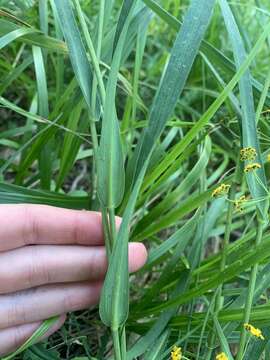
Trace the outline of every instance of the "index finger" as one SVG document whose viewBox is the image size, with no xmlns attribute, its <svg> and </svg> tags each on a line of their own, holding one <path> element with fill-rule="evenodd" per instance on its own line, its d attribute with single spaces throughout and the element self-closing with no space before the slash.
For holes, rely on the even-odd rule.
<svg viewBox="0 0 270 360">
<path fill-rule="evenodd" d="M 0 217 L 1 221 L 0 234 L 0 251 L 4 251 L 32 244 L 70 244 L 93 245 L 103 245 L 103 240 L 102 219 L 100 213 L 91 211 L 63 209 L 45 205 L 20 204 L 16 205 L 4 204 L 0 204 Z"/>
</svg>

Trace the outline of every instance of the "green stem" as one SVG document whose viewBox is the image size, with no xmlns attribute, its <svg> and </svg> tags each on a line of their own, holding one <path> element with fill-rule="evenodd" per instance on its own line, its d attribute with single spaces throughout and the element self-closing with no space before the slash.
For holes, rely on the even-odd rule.
<svg viewBox="0 0 270 360">
<path fill-rule="evenodd" d="M 224 238 L 222 244 L 222 250 L 220 266 L 220 271 L 224 271 L 226 266 L 228 249 L 230 240 L 232 222 L 233 214 L 233 210 L 234 206 L 233 201 L 235 199 L 236 189 L 237 184 L 241 175 L 240 170 L 241 169 L 239 156 L 238 158 L 235 171 L 234 178 L 229 195 L 229 202 L 227 212 L 226 220 L 226 224 Z M 223 283 L 218 286 L 215 302 L 215 313 L 218 313 L 222 308 L 224 299 L 222 295 Z M 213 329 L 210 341 L 209 349 L 207 355 L 207 359 L 211 358 L 215 342 L 216 336 Z"/>
<path fill-rule="evenodd" d="M 126 335 L 125 326 L 124 326 L 121 333 L 121 348 L 122 360 L 126 360 L 127 356 L 126 341 Z"/>
<path fill-rule="evenodd" d="M 238 183 L 241 176 L 241 174 L 240 169 L 241 169 L 239 156 L 238 158 L 235 171 L 235 173 L 234 180 L 231 186 L 231 189 L 229 193 L 229 201 L 226 220 L 226 224 L 224 238 L 222 245 L 222 250 L 220 266 L 220 271 L 224 271 L 226 266 L 228 248 L 230 240 L 232 222 L 234 205 L 233 201 L 235 200 L 236 191 L 237 183 Z M 223 299 L 222 295 L 223 283 L 221 283 L 218 290 L 216 301 L 216 306 L 215 311 L 218 312 L 222 308 L 223 304 Z"/>
<path fill-rule="evenodd" d="M 117 330 L 112 330 L 113 341 L 115 357 L 115 360 L 123 360 L 121 355 L 121 351 L 119 337 L 119 331 Z"/>
<path fill-rule="evenodd" d="M 97 185 L 97 173 L 96 164 L 98 163 L 97 159 L 98 145 L 98 140 L 95 122 L 94 121 L 92 117 L 90 115 L 90 128 L 91 136 L 93 147 L 93 166 L 91 174 L 92 174 L 92 179 L 91 194 L 90 198 L 92 202 L 94 200 L 96 199 Z"/>
<path fill-rule="evenodd" d="M 249 323 L 252 306 L 255 288 L 258 269 L 258 264 L 255 264 L 252 268 L 249 282 L 248 291 L 247 302 L 246 300 L 243 322 L 244 323 Z M 241 332 L 240 338 L 239 349 L 237 355 L 236 360 L 242 360 L 245 348 L 247 336 L 247 333 L 243 326 Z M 258 223 L 259 221 L 258 227 L 257 238 L 256 236 L 255 246 L 259 245 L 261 242 L 264 227 L 264 223 L 259 214 L 258 216 Z"/>
<path fill-rule="evenodd" d="M 97 43 L 96 56 L 98 63 L 100 62 L 101 52 L 102 40 L 103 36 L 104 18 L 105 0 L 101 0 L 100 2 L 99 13 L 99 18 L 98 34 Z M 95 73 L 93 78 L 92 93 L 92 100 L 91 98 L 92 110 L 95 117 L 96 106 L 97 94 L 97 85 L 98 83 L 96 74 Z"/>
</svg>

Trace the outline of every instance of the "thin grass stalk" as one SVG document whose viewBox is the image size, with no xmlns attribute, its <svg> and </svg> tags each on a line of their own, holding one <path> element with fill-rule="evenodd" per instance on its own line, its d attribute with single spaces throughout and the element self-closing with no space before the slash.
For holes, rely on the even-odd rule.
<svg viewBox="0 0 270 360">
<path fill-rule="evenodd" d="M 97 38 L 96 57 L 98 62 L 100 63 L 101 53 L 103 35 L 104 23 L 104 22 L 105 0 L 100 0 L 99 15 L 99 19 L 98 34 Z M 91 98 L 92 108 L 93 113 L 95 116 L 96 110 L 97 90 L 97 88 L 98 82 L 96 74 L 94 73 L 92 88 L 92 100 Z"/>
<path fill-rule="evenodd" d="M 126 330 L 124 325 L 121 333 L 121 350 L 122 360 L 126 360 L 127 354 L 126 337 Z"/>
<path fill-rule="evenodd" d="M 261 94 L 261 96 L 257 107 L 256 114 L 256 122 L 257 124 L 259 120 L 265 103 L 266 97 L 267 99 L 268 92 L 270 85 L 270 68 L 269 68 L 263 90 Z"/>
<path fill-rule="evenodd" d="M 96 83 L 98 83 L 99 87 L 102 105 L 104 106 L 105 102 L 106 93 L 99 65 L 100 49 L 101 44 L 99 47 L 99 52 L 97 56 L 94 47 L 84 16 L 83 12 L 80 5 L 79 0 L 74 0 L 75 6 L 79 19 L 86 42 L 86 43 L 94 70 L 94 79 L 96 79 Z M 90 128 L 92 137 L 94 153 L 93 161 L 92 178 L 92 182 L 91 199 L 92 201 L 96 199 L 96 194 L 97 182 L 96 173 L 97 155 L 98 143 L 95 122 L 94 115 L 95 117 L 95 107 L 97 99 L 97 91 L 94 96 L 92 92 L 91 102 L 92 108 L 92 113 L 90 116 Z M 109 247 L 108 243 L 107 245 L 108 249 Z"/>
<path fill-rule="evenodd" d="M 222 243 L 222 250 L 220 266 L 220 271 L 224 271 L 226 266 L 227 258 L 227 254 L 230 240 L 231 230 L 233 215 L 234 203 L 236 192 L 237 185 L 241 176 L 241 171 L 240 173 L 241 168 L 240 163 L 240 157 L 238 156 L 235 172 L 235 176 L 229 193 L 229 202 L 227 212 L 226 221 L 226 225 L 225 230 L 224 239 Z M 216 312 L 218 312 L 222 309 L 224 298 L 223 300 L 222 294 L 223 284 L 220 284 L 217 295 L 216 302 Z"/>
<path fill-rule="evenodd" d="M 222 244 L 222 249 L 220 265 L 220 271 L 224 271 L 226 266 L 228 250 L 231 232 L 233 213 L 234 205 L 233 201 L 235 200 L 236 189 L 237 185 L 240 175 L 240 157 L 238 156 L 235 172 L 234 180 L 231 186 L 229 194 L 229 200 L 226 217 L 226 223 L 224 237 Z M 221 283 L 217 290 L 215 302 L 215 313 L 218 317 L 218 312 L 222 309 L 224 298 L 222 297 L 223 283 Z M 210 344 L 207 356 L 207 359 L 211 359 L 212 354 L 214 346 L 216 339 L 216 335 L 213 327 L 213 331 L 210 340 Z"/>
<path fill-rule="evenodd" d="M 123 333 L 120 336 L 119 331 L 119 329 L 115 330 L 116 329 L 111 328 L 112 338 L 113 336 L 113 342 L 116 360 L 125 360 L 126 356 L 126 342 L 125 335 L 123 338 Z M 115 209 L 110 207 L 107 211 L 107 213 L 109 218 L 110 234 L 109 233 L 112 249 L 114 245 L 115 247 L 117 232 L 116 234 L 115 217 Z M 125 331 L 125 328 L 123 328 L 123 332 Z"/>
<path fill-rule="evenodd" d="M 244 313 L 243 324 L 248 323 L 249 323 L 253 301 L 253 300 L 255 289 L 257 274 L 259 265 L 257 262 L 252 268 L 249 282 L 248 291 L 247 301 L 246 301 Z M 246 344 L 247 334 L 246 330 L 245 330 L 244 326 L 242 326 L 240 338 L 239 347 L 237 355 L 236 360 L 242 360 L 244 353 Z M 261 216 L 258 209 L 257 210 L 258 231 L 255 242 L 255 247 L 259 245 L 261 243 L 264 226 L 264 221 Z"/>
</svg>

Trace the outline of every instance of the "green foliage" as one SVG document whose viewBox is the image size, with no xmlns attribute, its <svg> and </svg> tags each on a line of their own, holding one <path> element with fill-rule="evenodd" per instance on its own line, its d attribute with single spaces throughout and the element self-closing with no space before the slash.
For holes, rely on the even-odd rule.
<svg viewBox="0 0 270 360">
<path fill-rule="evenodd" d="M 37 339 L 45 333 L 55 320 L 49 320 L 17 351 L 4 359 L 72 359 L 160 360 L 168 359 L 173 345 L 181 346 L 185 358 L 212 360 L 223 350 L 229 359 L 262 360 L 269 358 L 269 284 L 270 234 L 268 230 L 270 129 L 269 122 L 269 71 L 270 6 L 267 0 L 232 2 L 225 0 L 146 0 L 128 1 L 96 0 L 1 1 L 0 5 L 0 106 L 1 122 L 0 145 L 0 203 L 39 203 L 68 208 L 97 210 L 102 212 L 106 247 L 109 264 L 100 300 L 99 313 L 95 308 L 70 315 L 68 324 L 41 345 L 34 345 Z M 128 241 L 143 241 L 149 250 L 148 262 L 137 274 L 128 275 Z M 256 150 L 255 162 L 262 167 L 247 174 L 239 157 L 241 148 L 249 146 Z M 244 321 L 262 329 L 265 341 L 250 336 L 243 327 Z M 222 183 L 231 186 L 229 194 L 217 199 L 211 193 Z M 248 200 L 241 203 L 242 211 L 238 212 L 234 202 L 244 195 Z M 115 215 L 123 216 L 118 234 L 115 228 Z"/>
</svg>

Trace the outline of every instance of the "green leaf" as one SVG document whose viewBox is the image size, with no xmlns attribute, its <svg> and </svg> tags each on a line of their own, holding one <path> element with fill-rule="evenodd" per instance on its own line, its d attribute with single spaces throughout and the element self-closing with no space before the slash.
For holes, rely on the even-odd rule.
<svg viewBox="0 0 270 360">
<path fill-rule="evenodd" d="M 127 32 L 132 16 L 132 8 L 128 14 L 117 43 L 112 62 L 111 69 L 106 89 L 106 94 L 104 110 L 104 114 L 102 122 L 102 127 L 100 144 L 98 152 L 98 161 L 97 165 L 98 175 L 98 196 L 103 205 L 108 208 L 116 208 L 121 202 L 123 197 L 125 184 L 124 171 L 124 162 L 120 135 L 120 131 L 115 106 L 115 100 L 118 74 L 123 48 L 125 41 Z"/>
<path fill-rule="evenodd" d="M 29 347 L 37 342 L 43 335 L 47 333 L 52 326 L 56 324 L 60 317 L 56 316 L 44 321 L 40 326 L 27 341 L 14 352 L 10 355 L 6 357 L 2 358 L 2 360 L 10 360 L 14 358 L 16 356 L 21 353 Z"/>
<path fill-rule="evenodd" d="M 200 296 L 204 294 L 209 290 L 217 287 L 221 282 L 225 282 L 233 278 L 256 263 L 259 263 L 265 259 L 270 255 L 270 240 L 268 239 L 254 249 L 250 248 L 240 259 L 231 264 L 227 266 L 225 270 L 215 274 L 208 278 L 208 281 L 199 285 L 195 288 L 189 290 L 185 293 L 178 297 L 168 301 L 164 304 L 159 305 L 152 309 L 152 311 L 158 311 L 170 308 L 179 305 L 183 304 L 196 297 Z"/>
<path fill-rule="evenodd" d="M 186 222 L 184 226 L 177 230 L 170 238 L 165 241 L 155 249 L 151 251 L 148 257 L 147 263 L 146 266 L 152 266 L 157 260 L 163 256 L 180 242 L 181 243 L 181 247 L 178 251 L 183 251 L 186 245 L 192 236 L 197 222 L 198 213 L 196 213 L 191 219 Z"/>
<path fill-rule="evenodd" d="M 135 184 L 124 212 L 122 221 L 115 245 L 114 245 L 107 273 L 102 290 L 100 304 L 99 308 L 100 316 L 104 324 L 112 328 L 112 330 L 117 330 L 120 326 L 124 324 L 128 316 L 129 306 L 129 286 L 128 263 L 128 250 L 129 228 L 130 223 L 135 207 L 136 202 L 146 169 L 148 164 L 146 162 Z"/>
<path fill-rule="evenodd" d="M 74 134 L 67 132 L 64 137 L 63 145 L 61 149 L 60 166 L 58 175 L 56 183 L 56 188 L 59 189 L 72 167 L 79 149 L 82 140 L 75 136 Z M 73 110 L 70 115 L 67 125 L 67 127 L 75 133 L 79 127 L 79 122 L 82 110 L 82 102 L 80 102 Z M 87 123 L 85 120 L 84 122 L 85 126 Z"/>
<path fill-rule="evenodd" d="M 92 73 L 85 49 L 74 15 L 71 5 L 70 0 L 54 0 L 56 7 L 58 16 L 60 20 L 61 28 L 68 46 L 70 58 L 74 72 L 83 94 L 85 101 L 91 111 L 91 99 L 92 77 Z"/>
<path fill-rule="evenodd" d="M 59 194 L 52 192 L 39 190 L 27 189 L 23 187 L 18 186 L 1 182 L 0 183 L 0 203 L 3 204 L 31 203 L 36 204 L 45 204 L 53 206 L 75 209 L 89 209 L 89 200 L 87 196 L 75 196 Z"/>
<path fill-rule="evenodd" d="M 137 145 L 135 154 L 129 165 L 129 181 L 131 184 L 134 178 L 135 180 L 142 167 L 149 153 L 152 151 L 156 141 L 159 137 L 167 121 L 172 114 L 176 104 L 182 92 L 206 30 L 210 21 L 215 0 L 193 0 L 188 10 L 181 28 L 174 43 L 169 62 L 161 79 L 149 116 L 149 125 L 145 130 L 138 145 Z"/>
<path fill-rule="evenodd" d="M 38 30 L 35 30 L 27 28 L 19 28 L 5 35 L 0 38 L 0 49 L 1 49 L 6 46 L 13 41 L 20 37 L 24 36 L 24 35 L 33 33 L 37 31 Z"/>
<path fill-rule="evenodd" d="M 228 342 L 226 338 L 218 320 L 215 314 L 213 314 L 213 318 L 215 326 L 220 342 L 222 350 L 226 355 L 228 359 L 229 360 L 233 360 L 233 356 L 232 356 Z"/>
<path fill-rule="evenodd" d="M 32 45 L 41 46 L 39 47 L 45 48 L 51 51 L 55 51 L 63 53 L 67 53 L 67 49 L 65 43 L 57 39 L 47 36 L 43 34 L 38 30 L 33 28 L 28 28 L 16 25 L 12 22 L 0 19 L 0 36 L 2 36 L 2 39 L 6 36 L 4 43 L 10 39 L 13 41 L 15 36 L 18 41 L 26 43 Z M 25 32 L 23 36 L 19 36 L 22 31 Z M 28 31 L 25 30 L 28 29 Z"/>
</svg>

